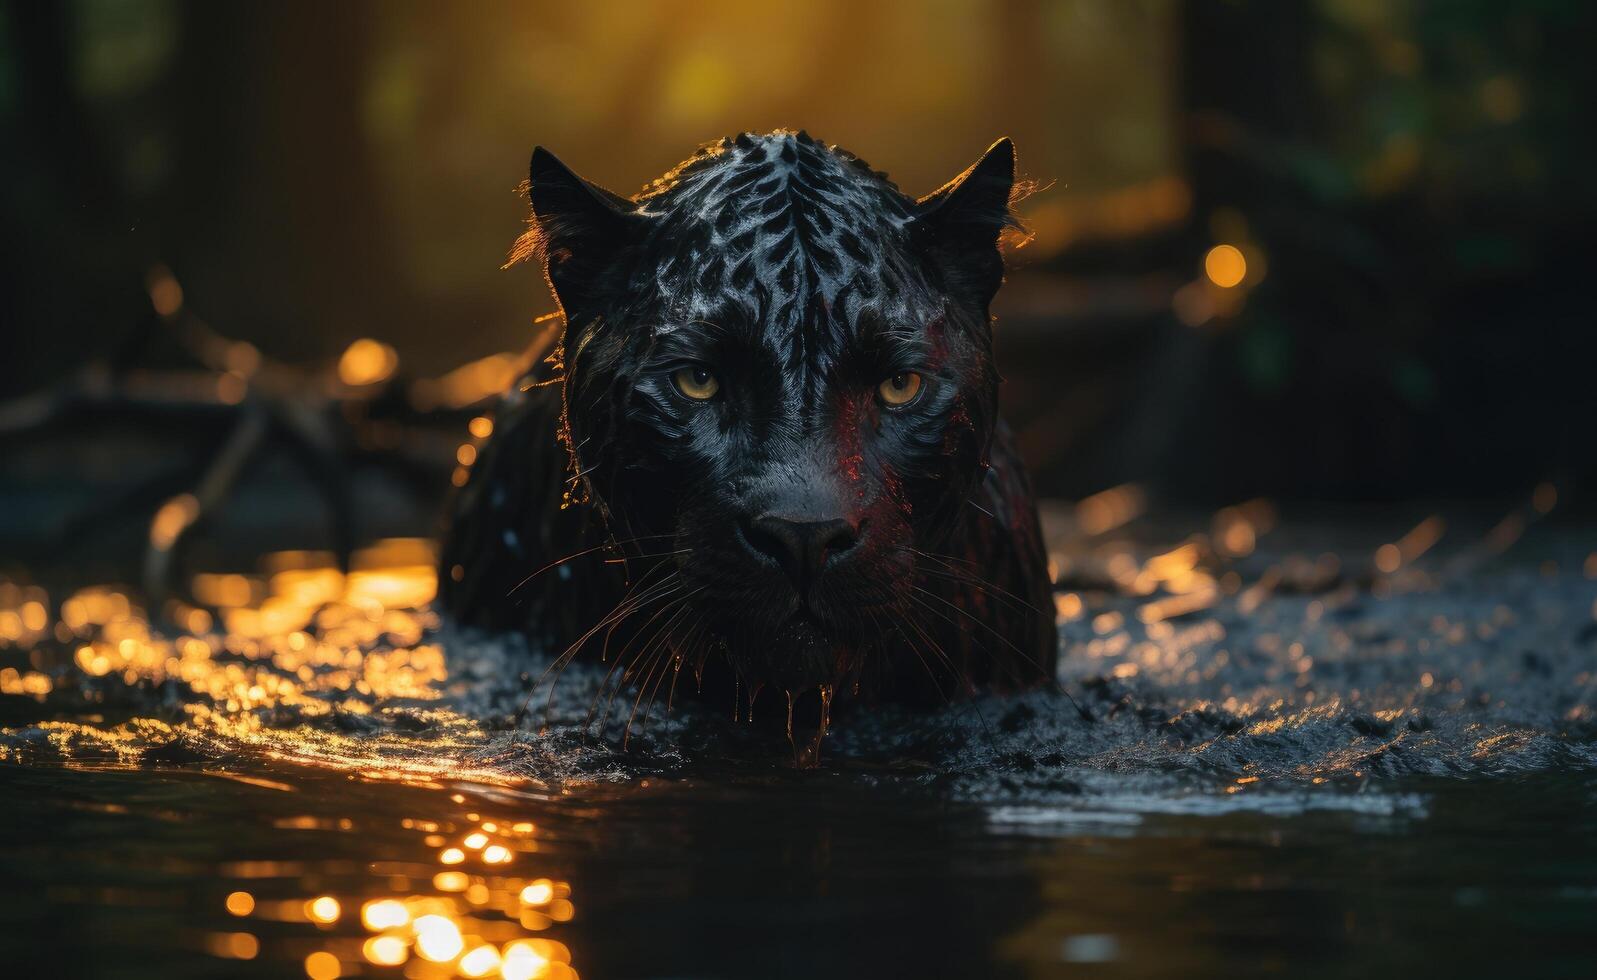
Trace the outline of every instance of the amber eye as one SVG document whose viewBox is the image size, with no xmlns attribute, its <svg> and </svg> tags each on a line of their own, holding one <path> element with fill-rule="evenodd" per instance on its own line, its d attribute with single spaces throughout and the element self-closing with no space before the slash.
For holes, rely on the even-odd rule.
<svg viewBox="0 0 1597 980">
<path fill-rule="evenodd" d="M 707 368 L 701 365 L 693 365 L 679 369 L 673 373 L 672 380 L 679 392 L 690 399 L 703 401 L 711 398 L 718 392 L 720 385 L 713 373 Z"/>
<path fill-rule="evenodd" d="M 913 401 L 917 396 L 922 386 L 922 379 L 919 374 L 911 372 L 901 372 L 893 375 L 881 382 L 877 390 L 881 400 L 887 407 L 902 407 Z"/>
</svg>

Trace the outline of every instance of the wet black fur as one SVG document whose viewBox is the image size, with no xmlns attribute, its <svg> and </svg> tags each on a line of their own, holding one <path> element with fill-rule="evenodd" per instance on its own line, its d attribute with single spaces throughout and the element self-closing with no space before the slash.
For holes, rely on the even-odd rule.
<svg viewBox="0 0 1597 980">
<path fill-rule="evenodd" d="M 586 183 L 540 147 L 531 164 L 532 226 L 518 254 L 541 259 L 566 321 L 560 356 L 532 371 L 497 411 L 494 431 L 453 507 L 440 565 L 444 605 L 459 621 L 524 630 L 576 656 L 589 649 L 618 664 L 617 679 L 651 695 L 726 662 L 744 693 L 769 685 L 927 701 L 984 686 L 1019 687 L 1052 677 L 1056 639 L 1045 556 L 1028 481 L 997 412 L 989 304 L 1003 277 L 998 237 L 1010 224 L 1013 150 L 1005 139 L 951 184 L 917 202 L 852 155 L 799 133 L 780 132 L 713 143 L 630 200 Z M 756 542 L 750 522 L 770 513 L 799 520 L 844 519 L 859 543 L 832 555 L 803 593 Z M 919 399 L 903 409 L 886 408 L 874 394 L 883 378 L 911 370 L 925 377 Z M 704 365 L 722 385 L 710 402 L 692 402 L 670 380 L 684 365 Z"/>
</svg>

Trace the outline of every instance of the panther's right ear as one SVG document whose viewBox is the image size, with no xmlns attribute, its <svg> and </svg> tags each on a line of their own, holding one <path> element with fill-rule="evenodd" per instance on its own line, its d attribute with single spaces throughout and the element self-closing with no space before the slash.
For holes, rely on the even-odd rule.
<svg viewBox="0 0 1597 980">
<path fill-rule="evenodd" d="M 952 281 L 963 285 L 985 310 L 1002 283 L 1004 268 L 997 242 L 1005 228 L 1018 225 L 1010 210 L 1015 174 L 1015 149 L 1007 137 L 994 142 L 979 160 L 940 189 L 917 201 L 913 228 L 941 260 Z"/>
<path fill-rule="evenodd" d="M 604 277 L 639 233 L 641 221 L 631 202 L 579 177 L 551 153 L 540 146 L 535 148 L 530 161 L 529 191 L 532 213 L 530 244 L 543 263 L 548 280 L 567 319 L 593 308 L 591 301 L 605 289 Z"/>
</svg>

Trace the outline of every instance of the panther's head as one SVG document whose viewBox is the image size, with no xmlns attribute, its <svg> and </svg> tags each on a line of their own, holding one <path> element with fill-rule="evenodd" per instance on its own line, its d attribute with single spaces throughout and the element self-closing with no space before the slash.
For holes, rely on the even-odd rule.
<svg viewBox="0 0 1597 980">
<path fill-rule="evenodd" d="M 540 256 L 565 318 L 564 436 L 578 485 L 603 513 L 613 536 L 634 555 L 665 558 L 639 587 L 675 597 L 674 628 L 686 641 L 722 645 L 747 682 L 799 689 L 833 684 L 905 621 L 918 561 L 951 532 L 984 470 L 996 416 L 989 306 L 1004 273 L 997 239 L 1011 220 L 1014 148 L 1004 139 L 944 188 L 916 201 L 857 158 L 799 131 L 728 138 L 705 147 L 630 201 L 584 181 L 541 147 L 531 157 L 529 251 Z"/>
</svg>

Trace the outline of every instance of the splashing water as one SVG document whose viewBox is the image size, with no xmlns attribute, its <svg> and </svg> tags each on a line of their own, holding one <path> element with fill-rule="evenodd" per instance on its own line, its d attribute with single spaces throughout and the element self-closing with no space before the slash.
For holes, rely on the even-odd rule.
<svg viewBox="0 0 1597 980">
<path fill-rule="evenodd" d="M 269 555 L 258 574 L 202 574 L 191 584 L 196 606 L 172 603 L 151 615 L 128 590 L 91 586 L 53 598 L 38 586 L 0 585 L 0 771 L 8 776 L 9 839 L 96 848 L 56 826 L 139 827 L 125 842 L 164 881 L 107 885 L 0 851 L 0 863 L 44 888 L 47 907 L 150 908 L 199 902 L 205 913 L 161 941 L 111 930 L 108 945 L 248 963 L 295 961 L 307 976 L 326 978 L 402 966 L 408 976 L 575 977 L 581 873 L 613 904 L 639 886 L 602 856 L 573 857 L 586 844 L 627 853 L 614 834 L 634 806 L 668 818 L 679 807 L 759 813 L 797 794 L 830 827 L 833 805 L 906 819 L 896 800 L 931 800 L 974 840 L 1141 834 L 1165 820 L 1307 819 L 1314 812 L 1405 822 L 1432 820 L 1438 791 L 1421 779 L 1597 770 L 1593 691 L 1597 684 L 1597 565 L 1566 540 L 1540 561 L 1488 561 L 1472 546 L 1442 554 L 1434 525 L 1363 550 L 1374 563 L 1314 548 L 1258 552 L 1259 516 L 1242 510 L 1217 515 L 1213 534 L 1151 544 L 1127 539 L 1055 547 L 1064 692 L 978 698 L 931 712 L 838 704 L 816 773 L 783 772 L 799 749 L 729 719 L 719 706 L 680 703 L 622 744 L 620 720 L 586 725 L 605 684 L 603 665 L 577 663 L 561 677 L 546 724 L 520 723 L 529 700 L 540 717 L 549 655 L 527 639 L 453 631 L 428 606 L 435 588 L 431 549 L 421 540 L 388 540 L 358 554 L 347 576 L 314 552 Z M 1057 947 L 1066 961 L 1127 956 L 1119 941 L 1092 932 Z M 1035 957 L 1036 922 L 1010 937 L 1012 959 Z M 191 830 L 202 853 L 187 853 L 167 824 Z M 248 812 L 235 842 L 215 832 L 239 817 Z M 1116 499 L 1093 504 L 1114 517 Z"/>
</svg>

